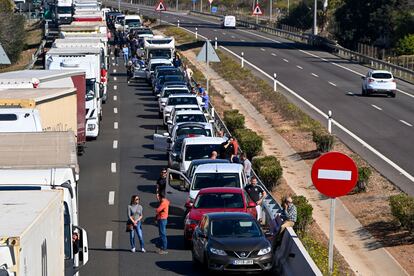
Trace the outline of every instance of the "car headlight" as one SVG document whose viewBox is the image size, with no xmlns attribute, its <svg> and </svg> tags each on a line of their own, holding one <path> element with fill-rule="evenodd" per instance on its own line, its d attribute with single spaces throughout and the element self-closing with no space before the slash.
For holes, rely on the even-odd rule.
<svg viewBox="0 0 414 276">
<path fill-rule="evenodd" d="M 271 247 L 270 246 L 263 249 L 259 250 L 258 254 L 256 255 L 261 256 L 267 254 L 271 252 Z"/>
<path fill-rule="evenodd" d="M 210 252 L 216 255 L 225 256 L 227 255 L 225 251 L 220 249 L 215 249 L 217 248 L 210 247 Z"/>
</svg>

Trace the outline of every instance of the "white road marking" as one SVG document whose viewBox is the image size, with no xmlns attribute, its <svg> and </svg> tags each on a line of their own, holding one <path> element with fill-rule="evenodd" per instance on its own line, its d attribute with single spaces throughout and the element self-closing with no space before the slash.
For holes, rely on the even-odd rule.
<svg viewBox="0 0 414 276">
<path fill-rule="evenodd" d="M 399 120 L 400 122 L 410 127 L 414 126 L 413 125 L 403 120 Z"/>
<path fill-rule="evenodd" d="M 113 73 L 116 73 L 118 71 L 115 69 L 113 69 Z"/>
<path fill-rule="evenodd" d="M 112 247 L 112 238 L 113 232 L 111 231 L 106 231 L 105 244 L 105 248 L 107 249 L 111 249 Z"/>
<path fill-rule="evenodd" d="M 283 59 L 284 61 L 288 63 L 289 61 L 287 59 Z"/>
<path fill-rule="evenodd" d="M 117 81 L 117 77 L 114 77 L 114 81 Z"/>
<path fill-rule="evenodd" d="M 116 115 L 118 112 L 118 108 L 115 107 L 113 110 Z"/>
<path fill-rule="evenodd" d="M 111 164 L 111 171 L 112 173 L 116 173 L 117 169 L 116 168 L 116 164 L 117 163 L 113 162 Z"/>
<path fill-rule="evenodd" d="M 115 66 L 117 64 L 113 63 L 112 62 L 112 66 Z"/>
<path fill-rule="evenodd" d="M 378 110 L 382 111 L 382 108 L 379 107 L 375 105 L 372 104 L 370 105 Z"/>
<path fill-rule="evenodd" d="M 267 51 L 263 48 L 260 48 L 261 51 Z"/>
<path fill-rule="evenodd" d="M 113 149 L 117 149 L 118 147 L 118 140 L 114 140 L 113 143 Z"/>
<path fill-rule="evenodd" d="M 241 39 L 241 42 L 245 42 L 245 40 L 243 39 Z"/>
<path fill-rule="evenodd" d="M 315 77 L 320 77 L 316 74 L 312 73 L 310 74 L 313 75 Z"/>
<path fill-rule="evenodd" d="M 108 197 L 108 204 L 110 205 L 114 205 L 115 193 L 115 191 L 110 191 Z"/>
<path fill-rule="evenodd" d="M 331 85 L 336 87 L 337 85 L 336 84 L 332 82 L 328 82 L 330 85 L 331 83 Z"/>
<path fill-rule="evenodd" d="M 300 69 L 302 69 L 304 68 L 298 65 L 296 67 Z"/>
<path fill-rule="evenodd" d="M 114 102 L 115 101 L 117 101 L 117 96 L 115 94 L 113 97 Z"/>
<path fill-rule="evenodd" d="M 226 33 L 224 32 L 221 33 L 224 35 L 226 35 Z"/>
<path fill-rule="evenodd" d="M 356 95 L 352 92 L 347 92 L 347 95 L 355 96 Z"/>
<path fill-rule="evenodd" d="M 277 54 L 275 53 L 271 53 L 272 56 L 277 56 Z"/>
<path fill-rule="evenodd" d="M 318 169 L 318 179 L 340 180 L 351 180 L 352 176 L 352 171 L 334 170 L 332 170 Z"/>
<path fill-rule="evenodd" d="M 217 29 L 214 29 L 214 32 L 217 32 Z"/>
<path fill-rule="evenodd" d="M 112 60 L 115 60 L 115 57 L 112 57 Z"/>
<path fill-rule="evenodd" d="M 377 156 L 396 170 L 403 175 L 412 182 L 414 182 L 414 176 L 409 173 L 394 162 L 390 159 L 377 150 L 362 139 L 351 131 L 335 120 L 332 120 L 333 124 L 334 124 L 343 131 Z M 279 81 L 276 83 L 283 88 L 291 94 L 300 100 L 324 118 L 328 120 L 328 115 L 315 106 L 297 93 Z M 268 78 L 273 81 L 274 77 L 267 73 L 257 66 L 245 59 L 245 63 L 246 63 L 253 68 L 264 75 Z M 242 57 L 225 47 L 221 46 L 219 47 L 230 53 L 236 57 L 240 59 Z"/>
<path fill-rule="evenodd" d="M 114 85 L 113 89 L 116 90 L 117 90 L 117 85 Z"/>
<path fill-rule="evenodd" d="M 231 38 L 235 39 L 236 38 L 233 34 L 231 37 Z"/>
<path fill-rule="evenodd" d="M 118 129 L 118 122 L 114 122 L 114 129 Z"/>
</svg>

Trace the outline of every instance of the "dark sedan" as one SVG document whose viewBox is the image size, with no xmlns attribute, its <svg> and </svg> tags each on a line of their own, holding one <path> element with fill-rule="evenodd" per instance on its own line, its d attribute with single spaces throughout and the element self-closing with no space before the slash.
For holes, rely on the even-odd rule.
<svg viewBox="0 0 414 276">
<path fill-rule="evenodd" d="M 192 255 L 194 263 L 201 263 L 207 266 L 208 270 L 222 271 L 245 272 L 260 272 L 272 270 L 273 251 L 270 243 L 266 238 L 256 220 L 248 213 L 222 213 L 209 213 L 204 215 L 193 234 L 193 240 Z"/>
</svg>

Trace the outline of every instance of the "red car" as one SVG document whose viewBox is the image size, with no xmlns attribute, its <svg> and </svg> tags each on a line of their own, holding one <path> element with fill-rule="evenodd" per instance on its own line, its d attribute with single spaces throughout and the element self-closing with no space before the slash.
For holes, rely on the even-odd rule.
<svg viewBox="0 0 414 276">
<path fill-rule="evenodd" d="M 193 231 L 198 224 L 204 214 L 215 212 L 241 212 L 250 213 L 255 218 L 257 217 L 256 208 L 256 204 L 250 199 L 248 195 L 243 189 L 239 188 L 219 187 L 221 188 L 206 188 L 200 190 L 190 210 L 185 219 L 184 232 L 184 238 L 186 245 L 190 245 L 192 238 Z"/>
</svg>

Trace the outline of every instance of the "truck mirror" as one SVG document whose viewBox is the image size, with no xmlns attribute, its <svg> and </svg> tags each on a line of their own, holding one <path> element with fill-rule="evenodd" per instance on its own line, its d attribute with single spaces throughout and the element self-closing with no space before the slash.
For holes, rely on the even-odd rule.
<svg viewBox="0 0 414 276">
<path fill-rule="evenodd" d="M 78 251 L 79 264 L 78 268 L 82 267 L 83 266 L 88 262 L 89 258 L 89 254 L 88 241 L 87 232 L 82 228 L 78 226 L 73 226 L 74 229 L 76 229 L 79 236 Z"/>
</svg>

